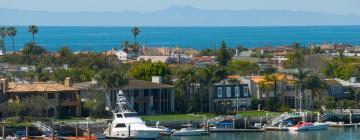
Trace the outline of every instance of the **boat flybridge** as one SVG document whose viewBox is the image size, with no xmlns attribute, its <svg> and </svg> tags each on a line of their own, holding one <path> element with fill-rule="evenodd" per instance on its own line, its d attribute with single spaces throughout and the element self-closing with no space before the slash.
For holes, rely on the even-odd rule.
<svg viewBox="0 0 360 140">
<path fill-rule="evenodd" d="M 128 103 L 126 98 L 122 91 L 120 90 L 117 95 L 117 100 L 115 108 L 113 111 L 113 119 L 106 130 L 105 130 L 104 134 L 107 138 L 124 139 L 134 138 L 135 139 L 154 139 L 158 138 L 160 133 L 162 130 L 161 129 L 153 128 L 146 126 L 145 122 L 139 117 L 138 113 L 134 111 L 134 110 L 129 103 Z"/>
</svg>

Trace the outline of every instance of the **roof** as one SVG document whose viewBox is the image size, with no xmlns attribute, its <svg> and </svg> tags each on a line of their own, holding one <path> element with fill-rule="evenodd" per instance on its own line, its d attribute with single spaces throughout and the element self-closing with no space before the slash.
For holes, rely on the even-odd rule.
<svg viewBox="0 0 360 140">
<path fill-rule="evenodd" d="M 146 60 L 144 61 L 151 60 L 151 62 L 154 62 L 159 61 L 164 63 L 168 61 L 170 58 L 170 56 L 139 56 L 137 59 L 138 61 L 142 59 Z"/>
<path fill-rule="evenodd" d="M 335 79 L 325 79 L 326 83 L 329 85 L 340 85 L 348 87 L 356 87 L 356 88 L 360 87 L 360 83 L 354 83 L 347 81 L 337 78 L 333 78 Z"/>
<path fill-rule="evenodd" d="M 9 88 L 5 91 L 8 93 L 23 93 L 30 92 L 28 93 L 40 92 L 44 92 L 44 93 L 48 92 L 52 92 L 71 91 L 78 91 L 78 90 L 72 87 L 69 87 L 62 84 L 54 83 L 38 82 L 27 84 L 22 83 L 10 82 L 9 84 Z"/>
<path fill-rule="evenodd" d="M 264 76 L 252 76 L 249 78 L 257 84 L 262 81 L 264 80 Z"/>
<path fill-rule="evenodd" d="M 167 88 L 172 88 L 173 86 L 165 84 L 159 83 L 154 83 L 149 81 L 139 80 L 129 80 L 128 85 L 124 88 L 127 89 L 150 89 Z"/>
<path fill-rule="evenodd" d="M 173 88 L 173 86 L 165 84 L 160 83 L 156 83 L 148 81 L 140 80 L 135 80 L 133 79 L 128 81 L 128 85 L 123 88 L 126 89 L 150 89 L 169 88 Z M 77 83 L 73 84 L 73 87 L 82 90 L 84 90 L 92 88 L 92 89 L 96 89 L 100 90 L 102 88 L 96 85 L 98 84 L 90 81 L 88 82 Z"/>
</svg>

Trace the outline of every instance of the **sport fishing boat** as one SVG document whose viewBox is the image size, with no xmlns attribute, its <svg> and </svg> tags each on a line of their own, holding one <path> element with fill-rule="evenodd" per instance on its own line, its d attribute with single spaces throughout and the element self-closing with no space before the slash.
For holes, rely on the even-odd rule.
<svg viewBox="0 0 360 140">
<path fill-rule="evenodd" d="M 134 139 L 154 139 L 158 138 L 160 133 L 162 130 L 157 128 L 153 128 L 146 126 L 145 122 L 139 117 L 138 113 L 134 111 L 134 110 L 131 106 L 127 101 L 126 98 L 121 90 L 120 90 L 118 94 L 117 95 L 117 100 L 115 109 L 113 111 L 113 119 L 106 130 L 105 130 L 104 134 L 106 138 L 125 139 L 133 138 Z"/>
<path fill-rule="evenodd" d="M 300 122 L 296 125 L 291 127 L 287 127 L 289 130 L 294 131 L 304 131 L 319 130 L 324 130 L 328 128 L 328 124 L 324 123 L 315 122 L 315 123 L 310 122 L 306 122 L 302 121 Z"/>
</svg>

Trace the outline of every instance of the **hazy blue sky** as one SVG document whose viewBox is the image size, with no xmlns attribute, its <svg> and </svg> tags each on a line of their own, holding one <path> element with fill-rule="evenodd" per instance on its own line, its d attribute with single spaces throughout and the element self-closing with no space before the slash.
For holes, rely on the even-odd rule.
<svg viewBox="0 0 360 140">
<path fill-rule="evenodd" d="M 143 12 L 146 12 L 164 9 L 174 6 L 191 6 L 203 9 L 221 9 L 244 10 L 251 10 L 255 9 L 260 10 L 281 10 L 304 11 L 308 11 L 337 14 L 353 14 L 360 15 L 359 4 L 360 6 L 360 0 L 0 0 L 0 8 L 19 9 L 25 9 L 47 11 L 62 11 L 66 12 L 75 11 L 118 11 L 131 10 Z"/>
</svg>

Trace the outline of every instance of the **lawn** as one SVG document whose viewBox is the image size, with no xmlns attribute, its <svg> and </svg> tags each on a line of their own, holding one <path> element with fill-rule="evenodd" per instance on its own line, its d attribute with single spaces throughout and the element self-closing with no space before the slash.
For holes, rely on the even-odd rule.
<svg viewBox="0 0 360 140">
<path fill-rule="evenodd" d="M 238 112 L 237 114 L 243 117 L 248 117 L 246 116 L 253 117 L 265 117 L 267 113 L 267 111 L 245 111 L 241 112 Z M 272 116 L 277 116 L 281 114 L 280 112 L 269 112 L 269 116 L 271 117 Z"/>
<path fill-rule="evenodd" d="M 211 118 L 215 117 L 214 115 L 206 114 L 195 114 L 173 114 L 169 115 L 149 115 L 141 116 L 142 119 L 146 121 L 166 121 L 183 120 L 194 121 L 199 120 L 203 120 L 204 116 L 208 117 L 206 118 Z"/>
</svg>

